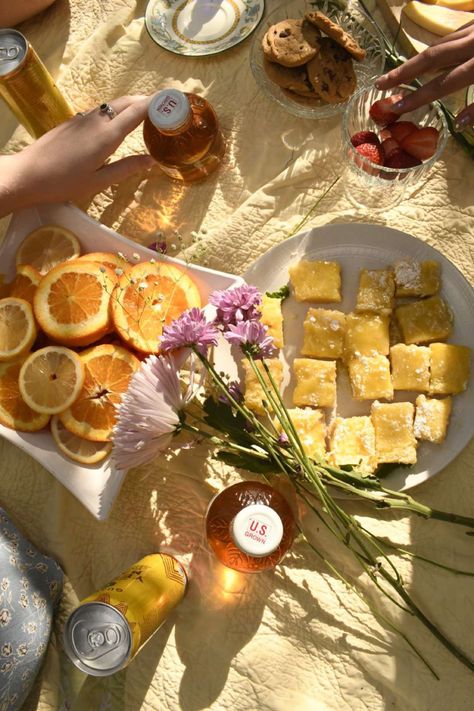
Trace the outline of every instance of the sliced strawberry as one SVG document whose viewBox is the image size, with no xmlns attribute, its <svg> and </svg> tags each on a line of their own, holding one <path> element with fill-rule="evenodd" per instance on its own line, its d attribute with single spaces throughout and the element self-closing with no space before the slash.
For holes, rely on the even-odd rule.
<svg viewBox="0 0 474 711">
<path fill-rule="evenodd" d="M 351 136 L 351 142 L 354 147 L 356 147 L 362 144 L 370 144 L 379 145 L 380 142 L 379 139 L 375 133 L 371 131 L 359 131 Z"/>
<path fill-rule="evenodd" d="M 361 144 L 356 147 L 356 151 L 365 158 L 378 165 L 382 165 L 383 161 L 383 155 L 379 146 L 374 144 L 364 143 L 366 144 Z"/>
<path fill-rule="evenodd" d="M 379 138 L 381 142 L 385 141 L 387 139 L 392 137 L 392 135 L 389 129 L 388 128 L 384 128 L 379 131 Z"/>
<path fill-rule="evenodd" d="M 373 121 L 379 125 L 385 126 L 397 120 L 400 114 L 397 113 L 391 110 L 391 107 L 400 100 L 402 99 L 402 95 L 391 95 L 379 100 L 375 101 L 369 109 L 369 114 Z"/>
<path fill-rule="evenodd" d="M 416 131 L 412 132 L 401 141 L 401 148 L 412 156 L 421 160 L 425 160 L 431 158 L 436 151 L 439 135 L 439 133 L 437 129 L 433 127 L 422 127 Z"/>
<path fill-rule="evenodd" d="M 399 151 L 400 147 L 397 141 L 391 137 L 384 140 L 381 144 L 381 148 L 384 158 L 384 165 L 387 158 L 393 153 Z"/>
<path fill-rule="evenodd" d="M 399 149 L 391 153 L 389 157 L 386 158 L 384 162 L 384 166 L 395 169 L 404 169 L 414 167 L 418 165 L 421 165 L 421 161 L 405 152 L 403 149 L 399 148 Z"/>
<path fill-rule="evenodd" d="M 400 143 L 407 136 L 411 133 L 419 129 L 419 127 L 410 121 L 397 121 L 390 124 L 386 127 L 388 131 L 390 131 L 391 135 L 394 139 Z"/>
</svg>

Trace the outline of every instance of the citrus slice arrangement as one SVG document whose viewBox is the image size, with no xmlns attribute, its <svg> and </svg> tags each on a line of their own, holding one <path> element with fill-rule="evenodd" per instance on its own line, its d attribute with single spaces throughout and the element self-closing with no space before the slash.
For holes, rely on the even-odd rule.
<svg viewBox="0 0 474 711">
<path fill-rule="evenodd" d="M 68 458 L 84 465 L 97 465 L 110 454 L 112 434 L 117 408 L 132 376 L 144 355 L 158 352 L 163 326 L 187 309 L 202 304 L 199 288 L 183 267 L 153 260 L 130 263 L 121 252 L 83 252 L 79 239 L 70 230 L 58 225 L 44 225 L 26 236 L 15 254 L 16 275 L 10 283 L 1 282 L 0 303 L 0 425 L 22 432 L 37 432 L 49 427 L 57 449 Z"/>
</svg>

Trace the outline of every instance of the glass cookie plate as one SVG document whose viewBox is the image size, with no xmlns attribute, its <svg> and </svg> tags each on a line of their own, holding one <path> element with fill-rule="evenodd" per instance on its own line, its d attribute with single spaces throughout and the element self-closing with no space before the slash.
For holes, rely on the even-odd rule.
<svg viewBox="0 0 474 711">
<path fill-rule="evenodd" d="M 265 16 L 253 38 L 250 59 L 251 70 L 258 85 L 265 95 L 290 113 L 302 118 L 325 119 L 341 113 L 345 110 L 348 100 L 335 104 L 289 95 L 269 78 L 265 69 L 262 41 L 269 28 L 276 23 L 288 19 L 302 19 L 307 12 L 319 10 L 325 14 L 353 36 L 366 51 L 366 58 L 361 62 L 353 60 L 353 65 L 357 80 L 357 89 L 361 89 L 370 85 L 376 76 L 380 75 L 383 71 L 385 60 L 382 37 L 377 27 L 356 2 L 349 0 L 346 6 L 333 0 L 289 0 Z"/>
<path fill-rule="evenodd" d="M 146 8 L 145 23 L 150 36 L 157 44 L 174 53 L 187 56 L 199 56 L 215 54 L 228 49 L 244 40 L 255 28 L 261 19 L 264 8 L 264 0 L 151 0 Z"/>
<path fill-rule="evenodd" d="M 277 245 L 257 260 L 244 275 L 246 281 L 264 291 L 274 291 L 289 282 L 288 265 L 300 259 L 336 261 L 340 263 L 342 271 L 342 303 L 316 306 L 350 312 L 355 304 L 360 268 L 379 269 L 403 259 L 437 261 L 441 266 L 441 295 L 448 304 L 454 316 L 454 329 L 447 342 L 470 347 L 474 352 L 474 290 L 458 269 L 437 250 L 411 235 L 387 227 L 365 224 L 336 224 L 301 233 Z M 474 389 L 472 380 L 466 391 L 453 397 L 453 409 L 446 439 L 440 444 L 421 442 L 418 448 L 418 462 L 412 466 L 395 466 L 383 479 L 388 489 L 407 490 L 423 482 L 442 470 L 464 449 L 474 435 Z M 285 345 L 283 352 L 286 373 L 284 383 L 286 404 L 291 405 L 288 395 L 292 392 L 288 367 L 301 352 L 304 319 L 309 303 L 297 303 L 291 296 L 283 302 Z M 369 414 L 371 401 L 353 401 L 349 381 L 342 367 L 338 370 L 337 391 L 337 414 L 346 417 Z M 415 401 L 416 393 L 396 390 L 395 401 Z"/>
<path fill-rule="evenodd" d="M 199 287 L 203 304 L 207 302 L 209 294 L 216 289 L 224 289 L 243 282 L 240 278 L 163 256 L 124 237 L 89 217 L 86 213 L 70 205 L 57 205 L 24 210 L 13 217 L 4 241 L 0 246 L 0 265 L 9 282 L 15 275 L 15 253 L 20 243 L 29 232 L 43 224 L 58 224 L 70 229 L 78 236 L 84 252 L 96 251 L 99 245 L 101 251 L 121 252 L 130 259 L 135 252 L 144 260 L 152 258 L 176 263 L 187 269 Z M 84 506 L 99 520 L 106 520 L 127 471 L 115 469 L 109 458 L 96 465 L 82 465 L 71 460 L 58 451 L 49 430 L 32 433 L 19 432 L 0 425 L 0 435 L 26 452 L 41 464 L 81 501 Z"/>
</svg>

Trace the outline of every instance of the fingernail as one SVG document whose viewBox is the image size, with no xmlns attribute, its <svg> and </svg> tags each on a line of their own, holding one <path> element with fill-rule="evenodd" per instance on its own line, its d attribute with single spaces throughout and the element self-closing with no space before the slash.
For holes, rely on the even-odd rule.
<svg viewBox="0 0 474 711">
<path fill-rule="evenodd" d="M 455 120 L 454 130 L 458 132 L 459 132 L 466 128 L 471 123 L 471 119 L 469 115 L 465 115 Z"/>
<path fill-rule="evenodd" d="M 406 100 L 404 99 L 402 99 L 400 100 L 394 104 L 393 103 L 392 109 L 397 112 L 398 111 L 402 111 L 404 110 L 406 105 Z"/>
</svg>

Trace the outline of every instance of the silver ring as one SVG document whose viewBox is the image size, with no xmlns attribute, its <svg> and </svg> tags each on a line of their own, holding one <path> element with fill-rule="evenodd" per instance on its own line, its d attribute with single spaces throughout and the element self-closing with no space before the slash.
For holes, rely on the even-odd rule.
<svg viewBox="0 0 474 711">
<path fill-rule="evenodd" d="M 115 118 L 117 115 L 117 113 L 110 104 L 106 103 L 102 103 L 99 107 L 99 112 L 102 114 L 106 115 L 111 119 Z"/>
</svg>

